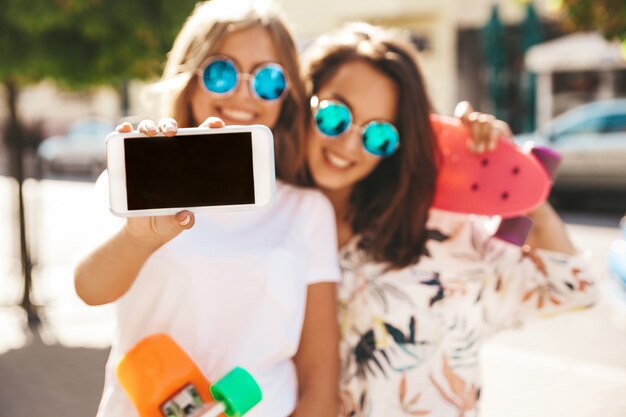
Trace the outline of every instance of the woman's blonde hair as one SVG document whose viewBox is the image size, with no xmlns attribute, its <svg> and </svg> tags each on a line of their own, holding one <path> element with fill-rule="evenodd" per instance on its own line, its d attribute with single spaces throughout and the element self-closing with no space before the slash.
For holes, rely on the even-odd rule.
<svg viewBox="0 0 626 417">
<path fill-rule="evenodd" d="M 283 100 L 280 113 L 275 126 L 268 126 L 272 129 L 275 139 L 277 177 L 288 182 L 302 184 L 306 182 L 304 166 L 305 162 L 304 131 L 310 113 L 307 105 L 305 89 L 300 76 L 298 55 L 292 35 L 280 10 L 268 0 L 213 0 L 198 4 L 181 29 L 168 55 L 168 59 L 164 70 L 162 83 L 171 85 L 169 100 L 169 113 L 177 120 L 180 127 L 191 127 L 197 125 L 202 120 L 194 120 L 190 104 L 191 83 L 197 82 L 197 71 L 205 60 L 210 57 L 228 34 L 253 27 L 262 27 L 267 31 L 275 45 L 279 55 L 279 62 L 285 69 L 289 82 L 289 89 Z"/>
</svg>

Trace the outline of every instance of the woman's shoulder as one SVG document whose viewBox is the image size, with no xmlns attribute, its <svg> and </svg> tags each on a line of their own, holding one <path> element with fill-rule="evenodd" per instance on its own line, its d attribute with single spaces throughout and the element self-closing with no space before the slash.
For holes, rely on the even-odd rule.
<svg viewBox="0 0 626 417">
<path fill-rule="evenodd" d="M 457 213 L 435 209 L 431 209 L 427 223 L 427 227 L 429 235 L 436 236 L 438 241 L 447 247 L 460 245 L 465 246 L 480 246 L 491 240 L 490 238 L 495 234 L 499 222 L 498 218 L 461 213 Z"/>
<path fill-rule="evenodd" d="M 277 181 L 276 186 L 276 202 L 284 204 L 294 204 L 301 207 L 304 206 L 318 207 L 321 209 L 332 208 L 326 196 L 322 192 L 317 189 L 289 184 L 281 181 Z"/>
<path fill-rule="evenodd" d="M 453 212 L 431 208 L 429 212 L 428 220 L 426 225 L 429 230 L 438 230 L 446 234 L 452 234 L 460 229 L 464 228 L 481 226 L 485 223 L 485 219 L 478 216 L 462 213 Z"/>
</svg>

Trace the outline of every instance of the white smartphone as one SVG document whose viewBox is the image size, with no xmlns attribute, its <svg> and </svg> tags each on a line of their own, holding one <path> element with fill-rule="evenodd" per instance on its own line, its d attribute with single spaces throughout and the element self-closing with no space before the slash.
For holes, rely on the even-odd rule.
<svg viewBox="0 0 626 417">
<path fill-rule="evenodd" d="M 110 209 L 115 215 L 124 217 L 174 214 L 184 209 L 199 212 L 262 208 L 273 202 L 275 191 L 275 178 L 273 136 L 269 128 L 261 125 L 231 126 L 221 128 L 181 128 L 175 137 L 166 137 L 162 134 L 150 138 L 139 132 L 124 133 L 112 133 L 107 138 L 107 166 L 109 181 Z"/>
</svg>

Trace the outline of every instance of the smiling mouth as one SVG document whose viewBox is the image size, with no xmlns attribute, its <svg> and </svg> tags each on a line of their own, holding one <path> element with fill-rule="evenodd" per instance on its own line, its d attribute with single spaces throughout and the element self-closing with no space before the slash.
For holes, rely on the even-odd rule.
<svg viewBox="0 0 626 417">
<path fill-rule="evenodd" d="M 355 163 L 347 159 L 341 157 L 333 153 L 329 149 L 324 149 L 323 154 L 327 162 L 332 166 L 336 168 L 344 170 L 350 168 Z"/>
<path fill-rule="evenodd" d="M 253 121 L 256 117 L 256 113 L 242 110 L 229 109 L 221 107 L 219 107 L 218 110 L 220 114 L 223 118 L 228 119 L 234 122 L 239 123 L 249 123 Z"/>
</svg>

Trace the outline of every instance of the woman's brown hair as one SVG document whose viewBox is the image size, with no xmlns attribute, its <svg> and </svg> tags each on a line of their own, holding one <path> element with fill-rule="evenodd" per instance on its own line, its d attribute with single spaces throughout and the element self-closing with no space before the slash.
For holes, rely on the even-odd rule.
<svg viewBox="0 0 626 417">
<path fill-rule="evenodd" d="M 393 155 L 382 160 L 372 173 L 355 185 L 350 198 L 349 220 L 354 233 L 361 236 L 359 246 L 366 251 L 373 260 L 387 262 L 394 268 L 404 267 L 417 261 L 424 250 L 427 237 L 426 224 L 429 209 L 433 200 L 439 162 L 439 149 L 429 119 L 431 108 L 424 81 L 417 62 L 417 50 L 400 36 L 387 30 L 362 23 L 347 25 L 338 32 L 318 39 L 306 52 L 303 61 L 304 80 L 308 80 L 308 92 L 311 97 L 346 63 L 356 61 L 365 62 L 383 73 L 398 85 L 397 113 L 394 122 L 400 134 L 400 147 Z"/>
<path fill-rule="evenodd" d="M 275 6 L 260 2 L 260 7 L 255 6 L 254 2 L 247 2 L 228 0 L 213 0 L 198 4 L 180 31 L 169 54 L 161 84 L 174 86 L 170 96 L 168 112 L 176 119 L 180 127 L 192 127 L 203 121 L 193 120 L 190 104 L 191 83 L 198 82 L 196 74 L 202 63 L 213 53 L 228 34 L 253 27 L 260 26 L 268 32 L 274 43 L 279 55 L 279 62 L 285 69 L 289 82 L 289 88 L 286 96 L 283 100 L 280 114 L 275 126 L 271 126 L 275 139 L 277 177 L 287 182 L 304 185 L 306 181 L 304 135 L 310 113 L 306 99 L 305 87 L 300 77 L 299 59 L 292 35 L 281 12 Z"/>
</svg>

